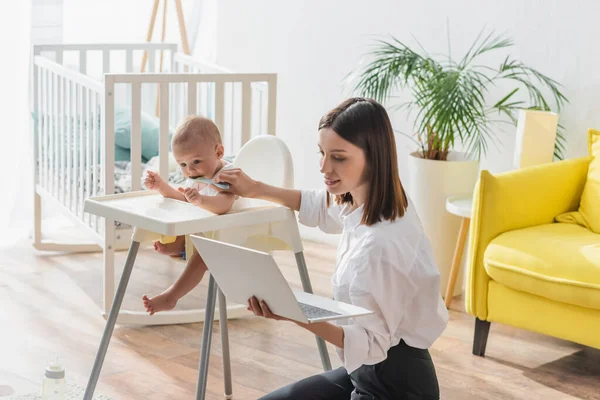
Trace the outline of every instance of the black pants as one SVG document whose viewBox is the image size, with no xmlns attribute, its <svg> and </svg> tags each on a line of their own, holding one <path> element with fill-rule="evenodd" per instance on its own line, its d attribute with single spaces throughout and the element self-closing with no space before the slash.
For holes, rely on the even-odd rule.
<svg viewBox="0 0 600 400">
<path fill-rule="evenodd" d="M 401 341 L 398 345 L 390 349 L 385 360 L 375 365 L 364 365 L 359 368 L 349 375 L 343 367 L 304 379 L 277 390 L 261 398 L 261 400 L 354 400 L 439 400 L 439 388 L 435 369 L 428 350 L 414 348 Z"/>
</svg>

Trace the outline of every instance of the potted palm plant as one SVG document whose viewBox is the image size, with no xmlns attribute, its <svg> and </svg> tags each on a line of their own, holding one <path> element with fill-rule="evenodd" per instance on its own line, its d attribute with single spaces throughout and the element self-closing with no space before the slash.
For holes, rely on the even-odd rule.
<svg viewBox="0 0 600 400">
<path fill-rule="evenodd" d="M 408 157 L 409 184 L 407 190 L 431 241 L 442 278 L 444 288 L 454 250 L 454 242 L 459 226 L 459 218 L 446 213 L 445 202 L 450 195 L 471 194 L 478 177 L 480 159 L 495 140 L 493 126 L 500 123 L 516 124 L 519 111 L 524 109 L 559 112 L 567 101 L 556 81 L 506 54 L 497 64 L 487 65 L 482 61 L 512 46 L 514 42 L 492 33 L 485 36 L 480 33 L 464 56 L 456 62 L 449 54 L 435 58 L 419 47 L 416 51 L 393 37 L 390 41 L 377 40 L 375 48 L 368 55 L 367 61 L 351 74 L 349 82 L 355 92 L 392 107 L 416 113 L 414 120 L 415 135 L 411 136 L 417 148 Z M 559 124 L 555 145 L 555 158 L 562 158 L 565 140 Z M 403 92 L 409 92 L 410 100 L 401 104 L 388 104 Z M 495 98 L 499 88 L 507 88 L 506 93 Z M 549 93 L 551 102 L 544 93 Z"/>
</svg>

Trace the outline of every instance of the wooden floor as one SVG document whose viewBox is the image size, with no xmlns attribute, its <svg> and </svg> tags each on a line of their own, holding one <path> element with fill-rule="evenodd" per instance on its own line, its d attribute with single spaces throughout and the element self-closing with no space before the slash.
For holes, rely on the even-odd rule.
<svg viewBox="0 0 600 400">
<path fill-rule="evenodd" d="M 100 311 L 102 275 L 100 254 L 62 255 L 36 253 L 26 240 L 12 249 L 0 249 L 0 397 L 38 391 L 46 362 L 57 354 L 66 364 L 68 381 L 84 386 L 90 372 L 104 326 Z M 600 399 L 600 351 L 544 336 L 495 324 L 491 328 L 486 358 L 471 355 L 473 319 L 462 311 L 462 301 L 456 298 L 451 309 L 449 326 L 431 350 L 441 387 L 441 399 L 473 399 Z M 202 324 L 147 327 L 117 326 L 104 365 L 97 391 L 117 399 L 192 399 L 196 382 Z M 292 324 L 249 317 L 229 322 L 235 399 L 255 399 L 273 389 L 321 371 L 314 336 Z M 167 266 L 162 259 L 148 251 L 143 251 L 138 259 L 124 304 L 124 308 L 142 310 L 140 298 L 144 293 L 152 295 L 167 287 L 181 271 L 181 266 Z M 334 266 L 335 248 L 306 242 L 306 254 L 313 285 L 317 294 L 330 295 L 329 279 Z M 207 399 L 223 399 L 219 325 L 215 323 Z M 276 256 L 292 285 L 300 287 L 293 254 L 281 253 Z M 177 306 L 183 310 L 204 305 L 204 283 Z M 341 365 L 332 346 L 329 353 L 335 366 Z M 125 254 L 119 254 L 119 266 Z"/>
</svg>

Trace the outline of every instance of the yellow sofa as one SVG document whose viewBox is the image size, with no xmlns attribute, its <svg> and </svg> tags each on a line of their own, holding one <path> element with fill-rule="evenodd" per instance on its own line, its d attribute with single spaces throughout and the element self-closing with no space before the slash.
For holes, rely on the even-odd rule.
<svg viewBox="0 0 600 400">
<path fill-rule="evenodd" d="M 474 195 L 469 252 L 468 277 L 465 302 L 467 312 L 476 317 L 473 347 L 473 354 L 484 356 L 491 322 L 497 322 L 533 331 L 600 349 L 600 235 L 577 223 L 556 222 L 556 217 L 577 211 L 593 157 L 589 156 L 522 169 L 495 175 L 482 171 Z"/>
</svg>

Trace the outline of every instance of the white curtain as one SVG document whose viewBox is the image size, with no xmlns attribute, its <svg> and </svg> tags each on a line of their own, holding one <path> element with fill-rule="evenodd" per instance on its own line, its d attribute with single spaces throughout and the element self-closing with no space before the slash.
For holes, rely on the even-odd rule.
<svg viewBox="0 0 600 400">
<path fill-rule="evenodd" d="M 0 181 L 0 244 L 4 247 L 27 237 L 32 228 L 33 192 L 33 161 L 31 143 L 29 97 L 30 87 L 29 78 L 30 70 L 31 0 L 11 1 L 0 15 L 0 48 L 3 54 L 0 58 L 0 173 L 2 177 Z"/>
</svg>

